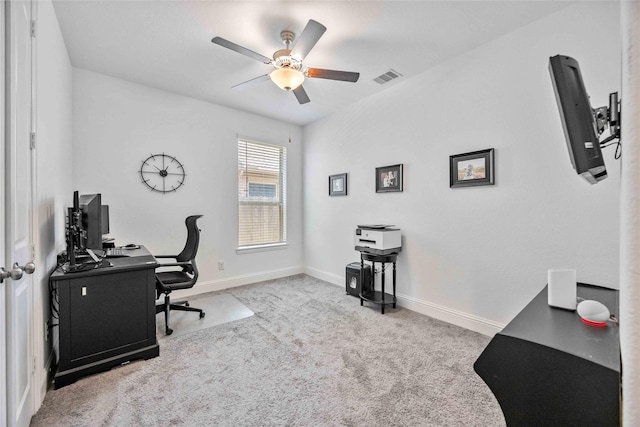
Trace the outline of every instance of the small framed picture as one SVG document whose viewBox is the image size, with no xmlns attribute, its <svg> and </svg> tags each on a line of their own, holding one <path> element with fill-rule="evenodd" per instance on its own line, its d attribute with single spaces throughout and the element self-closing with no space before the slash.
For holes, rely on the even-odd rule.
<svg viewBox="0 0 640 427">
<path fill-rule="evenodd" d="M 380 167 L 376 168 L 376 193 L 387 192 L 403 192 L 403 164 L 398 164 L 396 165 Z"/>
<path fill-rule="evenodd" d="M 494 185 L 494 148 L 450 156 L 450 188 L 486 185 Z"/>
<path fill-rule="evenodd" d="M 329 175 L 329 196 L 347 196 L 347 173 L 341 173 L 343 174 Z"/>
</svg>

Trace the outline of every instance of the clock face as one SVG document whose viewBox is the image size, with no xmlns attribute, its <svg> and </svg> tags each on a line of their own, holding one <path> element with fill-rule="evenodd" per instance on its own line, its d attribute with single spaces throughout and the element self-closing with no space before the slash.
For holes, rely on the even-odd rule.
<svg viewBox="0 0 640 427">
<path fill-rule="evenodd" d="M 160 154 L 153 154 L 143 161 L 140 171 L 139 171 L 143 182 L 147 187 L 153 191 L 164 193 L 176 191 L 183 185 L 185 177 L 184 166 L 174 157 L 164 153 Z"/>
</svg>

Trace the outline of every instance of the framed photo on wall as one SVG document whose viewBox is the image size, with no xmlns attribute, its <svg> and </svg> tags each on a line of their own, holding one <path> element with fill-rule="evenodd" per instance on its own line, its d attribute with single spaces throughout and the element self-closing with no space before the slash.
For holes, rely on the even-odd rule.
<svg viewBox="0 0 640 427">
<path fill-rule="evenodd" d="M 403 164 L 394 165 L 381 167 L 376 168 L 376 193 L 387 192 L 403 192 Z"/>
<path fill-rule="evenodd" d="M 347 173 L 341 173 L 343 174 L 329 175 L 329 196 L 347 196 Z"/>
<path fill-rule="evenodd" d="M 494 148 L 450 156 L 450 188 L 473 186 L 488 185 L 494 185 Z"/>
</svg>

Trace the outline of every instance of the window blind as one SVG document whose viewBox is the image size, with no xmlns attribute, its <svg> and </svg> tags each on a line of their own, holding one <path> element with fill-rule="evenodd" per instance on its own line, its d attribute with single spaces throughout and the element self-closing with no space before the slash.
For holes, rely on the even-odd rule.
<svg viewBox="0 0 640 427">
<path fill-rule="evenodd" d="M 286 177 L 287 163 L 285 147 L 240 139 L 238 139 L 238 244 L 239 248 L 285 243 L 287 238 L 286 227 Z"/>
</svg>

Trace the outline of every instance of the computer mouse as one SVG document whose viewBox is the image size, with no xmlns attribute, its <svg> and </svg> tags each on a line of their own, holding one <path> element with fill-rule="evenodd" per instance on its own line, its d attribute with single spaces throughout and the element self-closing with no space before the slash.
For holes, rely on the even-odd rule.
<svg viewBox="0 0 640 427">
<path fill-rule="evenodd" d="M 139 245 L 133 244 L 128 244 L 124 247 L 126 248 L 133 249 L 135 249 L 139 248 Z"/>
<path fill-rule="evenodd" d="M 594 300 L 584 300 L 577 305 L 577 312 L 580 316 L 583 322 L 589 324 L 600 326 L 606 326 L 606 322 L 610 317 L 610 310 L 603 304 Z"/>
</svg>

